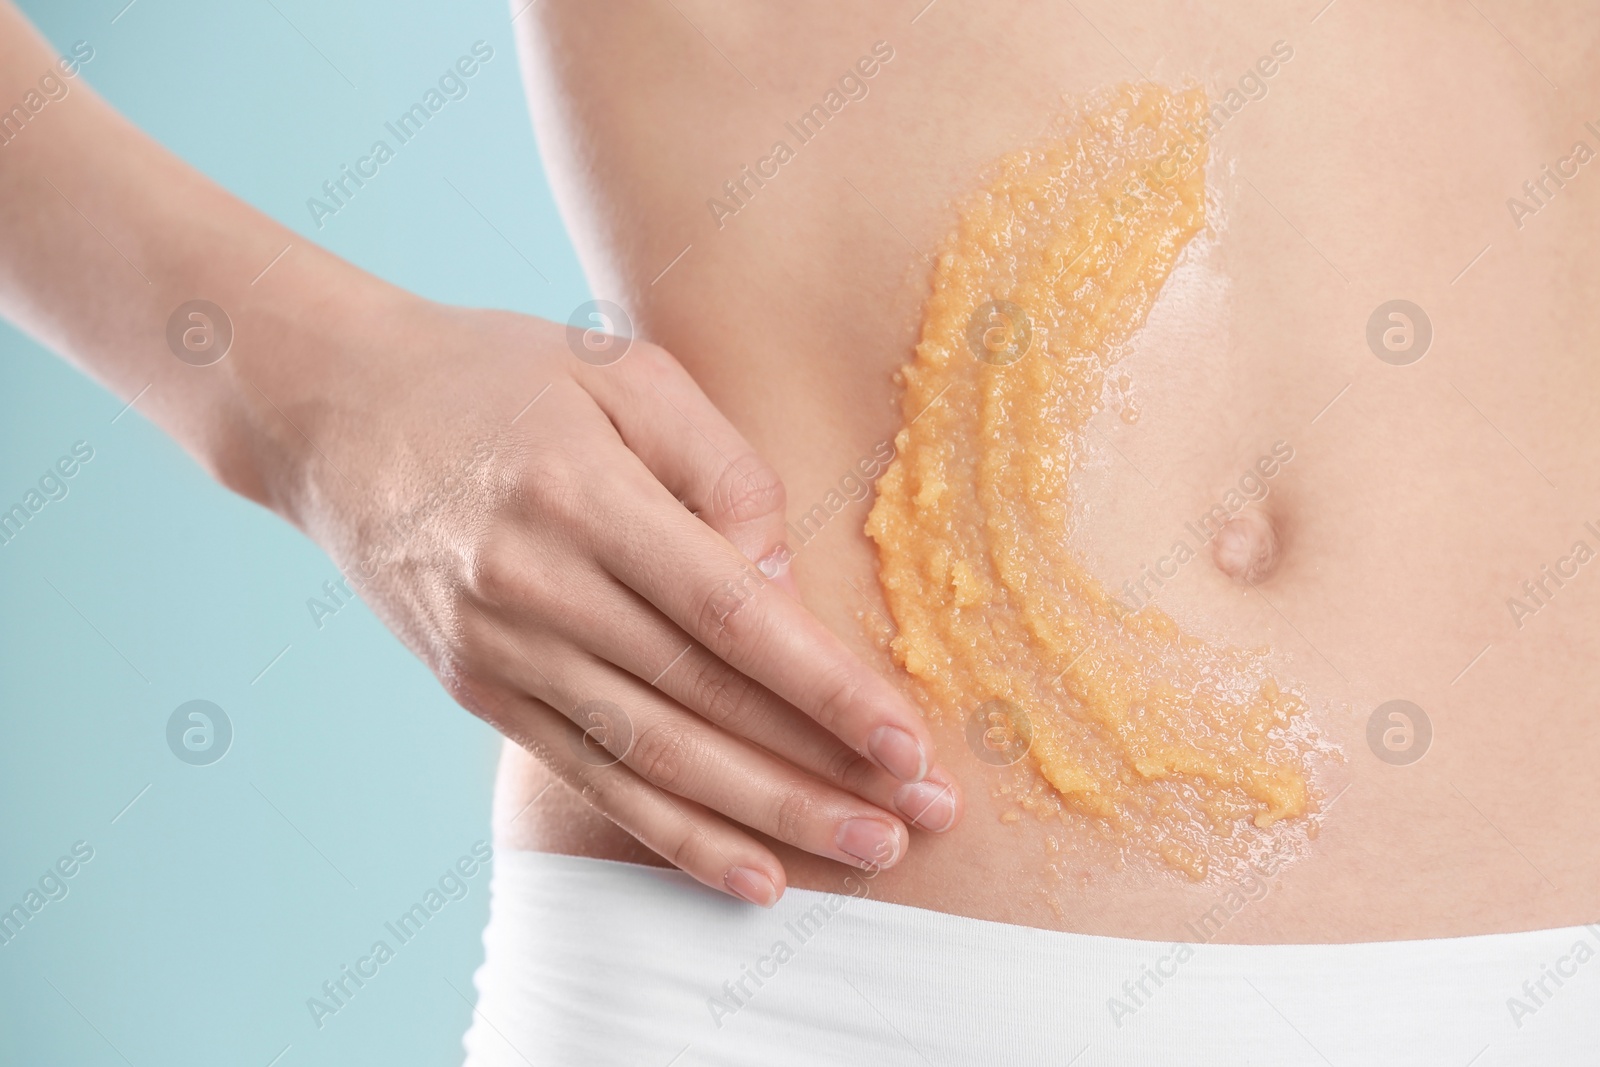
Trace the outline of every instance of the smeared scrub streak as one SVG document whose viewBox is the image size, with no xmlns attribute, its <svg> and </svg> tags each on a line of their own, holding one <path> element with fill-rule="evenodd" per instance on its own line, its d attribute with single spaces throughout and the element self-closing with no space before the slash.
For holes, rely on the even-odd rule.
<svg viewBox="0 0 1600 1067">
<path fill-rule="evenodd" d="M 1041 774 L 1020 795 L 1025 807 L 1082 818 L 1122 847 L 1153 852 L 1196 879 L 1262 846 L 1265 829 L 1308 813 L 1308 743 L 1294 727 L 1306 705 L 1267 674 L 1261 653 L 1219 648 L 1184 633 L 1153 606 L 1133 613 L 1110 596 L 1070 548 L 1072 478 L 1084 455 L 1086 426 L 1101 406 L 1108 372 L 1143 322 L 1186 244 L 1206 226 L 1204 93 L 1140 84 L 1107 91 L 1061 121 L 1049 139 L 1001 159 L 993 183 L 965 206 L 958 226 L 941 247 L 914 361 L 903 369 L 905 425 L 896 438 L 898 456 L 882 478 L 867 530 L 879 547 L 881 581 L 899 633 L 891 643 L 896 659 L 918 680 L 932 715 L 966 718 L 988 703 L 1033 728 L 1028 757 Z M 1020 348 L 1021 331 L 997 317 L 978 348 L 968 334 L 974 314 L 994 300 L 1016 305 L 1027 318 L 1030 347 L 1017 361 L 998 365 Z"/>
</svg>

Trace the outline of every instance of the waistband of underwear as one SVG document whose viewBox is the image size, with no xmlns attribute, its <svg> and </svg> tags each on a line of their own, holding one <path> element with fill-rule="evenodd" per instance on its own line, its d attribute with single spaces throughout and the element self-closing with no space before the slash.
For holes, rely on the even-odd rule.
<svg viewBox="0 0 1600 1067">
<path fill-rule="evenodd" d="M 771 912 L 707 891 L 680 872 L 580 857 L 504 850 L 496 852 L 491 913 L 472 1029 L 465 1038 L 468 1067 L 550 1063 L 700 1065 L 879 1063 L 1230 1064 L 1238 1062 L 1492 1065 L 1575 1062 L 1599 1046 L 1600 925 L 1443 939 L 1315 945 L 1250 945 L 1143 941 L 1012 926 L 854 896 L 791 888 Z"/>
</svg>

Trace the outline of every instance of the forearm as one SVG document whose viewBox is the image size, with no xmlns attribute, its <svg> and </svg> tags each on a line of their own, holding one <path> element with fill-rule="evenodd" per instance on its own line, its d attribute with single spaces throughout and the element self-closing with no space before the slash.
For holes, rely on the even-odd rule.
<svg viewBox="0 0 1600 1067">
<path fill-rule="evenodd" d="M 305 396 L 339 331 L 360 320 L 363 305 L 385 298 L 384 286 L 240 202 L 128 124 L 64 67 L 9 0 L 0 2 L 0 121 L 16 103 L 23 111 L 0 127 L 0 312 L 97 378 L 165 429 L 226 485 L 289 514 L 283 470 L 299 462 L 308 444 L 281 410 Z M 223 308 L 233 328 L 233 341 L 224 359 L 206 366 L 203 351 L 181 360 L 168 341 L 168 323 L 179 306 L 200 298 Z"/>
</svg>

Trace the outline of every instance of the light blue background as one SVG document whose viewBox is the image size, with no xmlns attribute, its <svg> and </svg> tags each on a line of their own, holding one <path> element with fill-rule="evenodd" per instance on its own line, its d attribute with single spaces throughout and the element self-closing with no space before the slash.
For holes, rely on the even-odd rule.
<svg viewBox="0 0 1600 1067">
<path fill-rule="evenodd" d="M 187 1065 L 277 1066 L 458 1063 L 488 902 L 486 870 L 318 1031 L 305 1001 L 384 933 L 475 841 L 486 840 L 496 735 L 450 702 L 427 671 L 359 604 L 314 627 L 305 603 L 337 569 L 316 547 L 270 514 L 221 490 L 135 410 L 112 422 L 124 404 L 16 331 L 0 325 L 0 510 L 14 504 L 76 440 L 92 444 L 95 456 L 0 555 L 0 909 L 17 901 L 80 839 L 95 856 L 0 954 L 0 1064 Z M 378 275 L 433 298 L 563 318 L 588 295 L 543 180 L 520 86 L 508 7 L 497 0 L 236 0 L 76 0 L 22 5 L 59 50 L 86 39 L 97 51 L 82 76 L 138 126 L 249 203 Z M 496 50 L 462 101 L 453 101 L 318 233 L 304 203 L 342 163 L 351 163 L 477 39 Z M 211 767 L 186 766 L 166 748 L 165 723 L 177 705 L 199 697 L 223 706 L 236 728 L 230 752 Z M 499 236 L 446 183 L 447 177 L 505 236 Z"/>
</svg>

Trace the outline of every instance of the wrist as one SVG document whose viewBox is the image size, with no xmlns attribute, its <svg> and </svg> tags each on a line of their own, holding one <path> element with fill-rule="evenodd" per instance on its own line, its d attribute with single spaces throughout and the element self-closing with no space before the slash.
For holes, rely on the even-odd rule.
<svg viewBox="0 0 1600 1067">
<path fill-rule="evenodd" d="M 303 529 L 310 529 L 310 513 L 327 497 L 330 478 L 339 478 L 336 433 L 366 421 L 364 399 L 371 399 L 370 375 L 365 373 L 400 313 L 416 299 L 308 243 L 295 242 L 273 273 L 281 272 L 270 287 L 263 283 L 222 293 L 233 334 L 231 350 L 218 364 L 219 397 L 206 434 L 203 462 L 223 485 L 263 505 Z"/>
</svg>

